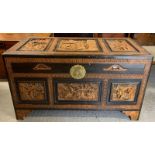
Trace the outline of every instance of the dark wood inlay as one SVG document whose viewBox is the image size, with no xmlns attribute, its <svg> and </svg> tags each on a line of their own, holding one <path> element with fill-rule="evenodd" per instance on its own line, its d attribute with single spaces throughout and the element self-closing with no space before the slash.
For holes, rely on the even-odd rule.
<svg viewBox="0 0 155 155">
<path fill-rule="evenodd" d="M 12 63 L 12 68 L 14 73 L 68 73 L 70 72 L 70 68 L 76 64 L 52 63 L 43 63 L 39 62 L 41 63 Z M 114 64 L 79 64 L 77 65 L 81 65 L 85 67 L 87 73 L 101 73 L 99 74 L 106 73 L 125 74 L 143 74 L 144 70 L 144 64 L 123 64 L 123 63 L 118 66 L 120 66 L 126 69 L 127 70 L 117 70 L 117 73 L 116 70 L 108 70 L 106 69 L 110 67 Z M 34 70 L 34 68 L 39 64 L 45 65 L 47 66 L 45 67 L 49 69 L 43 69 Z"/>
</svg>

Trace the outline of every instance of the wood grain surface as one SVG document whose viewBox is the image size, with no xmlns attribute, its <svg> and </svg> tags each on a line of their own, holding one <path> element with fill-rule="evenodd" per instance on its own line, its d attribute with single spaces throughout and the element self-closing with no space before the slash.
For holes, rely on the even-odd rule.
<svg viewBox="0 0 155 155">
<path fill-rule="evenodd" d="M 97 38 L 94 40 L 87 38 L 66 38 L 68 39 L 60 38 L 32 38 L 20 42 L 10 49 L 3 55 L 5 61 L 9 79 L 9 83 L 12 94 L 13 101 L 16 112 L 17 118 L 18 119 L 25 117 L 30 110 L 37 109 L 83 109 L 106 110 L 117 110 L 121 111 L 132 119 L 137 121 L 142 105 L 144 95 L 152 61 L 152 56 L 144 49 L 131 39 L 123 38 L 113 39 Z M 75 65 L 81 65 L 85 70 L 85 76 L 80 79 L 76 79 L 71 76 L 70 69 Z M 38 79 L 44 79 L 46 84 L 41 83 Z M 20 79 L 21 83 L 17 83 L 15 79 Z M 46 98 L 46 102 L 41 101 Z M 47 40 L 51 40 L 50 44 Z M 78 70 L 77 74 L 81 72 Z M 24 83 L 21 81 L 27 81 Z M 29 102 L 24 102 L 25 100 Z"/>
</svg>

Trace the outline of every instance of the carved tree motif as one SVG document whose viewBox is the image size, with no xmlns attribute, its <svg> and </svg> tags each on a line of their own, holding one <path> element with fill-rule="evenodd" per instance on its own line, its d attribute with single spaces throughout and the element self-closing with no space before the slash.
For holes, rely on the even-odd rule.
<svg viewBox="0 0 155 155">
<path fill-rule="evenodd" d="M 25 101 L 29 100 L 30 101 L 36 100 L 37 101 L 41 100 L 45 100 L 45 95 L 46 97 L 45 90 L 45 83 L 43 82 L 36 82 L 30 81 L 32 82 L 19 82 L 18 84 L 20 96 L 21 100 Z"/>
<path fill-rule="evenodd" d="M 112 86 L 111 91 L 111 95 L 110 100 L 113 101 L 134 101 L 137 87 L 137 83 L 130 84 L 118 83 L 113 83 Z"/>
<path fill-rule="evenodd" d="M 119 40 L 113 39 L 111 40 L 110 39 L 106 40 L 106 41 L 113 52 L 120 52 L 120 51 L 124 52 L 128 52 L 133 51 L 131 52 L 136 52 L 136 50 L 125 40 Z"/>
<path fill-rule="evenodd" d="M 60 41 L 59 44 L 58 48 L 56 49 L 59 51 L 69 51 L 67 50 L 72 51 L 99 51 L 96 41 L 92 39 L 93 40 L 87 40 L 85 39 L 81 40 L 83 39 L 77 40 L 72 40 L 64 39 Z"/>
<path fill-rule="evenodd" d="M 58 99 L 61 100 L 77 100 L 81 101 L 79 100 L 92 101 L 90 100 L 97 101 L 98 99 L 99 89 L 98 84 L 90 83 L 78 84 L 80 83 L 59 83 L 58 86 Z"/>
<path fill-rule="evenodd" d="M 38 50 L 44 50 L 47 46 L 50 40 L 51 39 L 46 38 L 44 39 L 33 39 L 29 41 L 19 49 L 22 50 L 31 50 L 29 51 Z"/>
</svg>

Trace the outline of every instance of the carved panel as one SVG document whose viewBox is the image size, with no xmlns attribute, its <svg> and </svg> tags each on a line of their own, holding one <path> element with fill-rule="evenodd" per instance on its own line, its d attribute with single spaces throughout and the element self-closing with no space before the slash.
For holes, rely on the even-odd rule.
<svg viewBox="0 0 155 155">
<path fill-rule="evenodd" d="M 17 95 L 19 95 L 19 101 L 23 102 L 23 103 L 27 102 L 25 103 L 40 103 L 47 102 L 48 91 L 47 90 L 47 84 L 45 80 L 31 80 L 27 79 L 25 80 L 16 80 L 17 86 Z"/>
<path fill-rule="evenodd" d="M 49 43 L 51 39 L 49 38 L 40 38 L 42 39 L 38 38 L 34 38 L 36 39 L 32 39 L 30 40 L 19 49 L 20 50 L 24 51 L 28 51 L 39 50 L 39 51 L 42 50 L 40 51 L 45 50 Z"/>
<path fill-rule="evenodd" d="M 113 83 L 111 89 L 111 94 L 110 101 L 134 101 L 137 87 L 137 83 Z"/>
<path fill-rule="evenodd" d="M 80 100 L 92 101 L 90 100 L 96 101 L 98 100 L 98 96 L 99 90 L 98 84 L 92 83 L 81 83 L 83 84 L 75 83 L 59 83 L 58 86 L 58 99 L 61 100 L 77 100 L 82 101 Z"/>
<path fill-rule="evenodd" d="M 136 52 L 138 51 L 125 40 L 121 39 L 107 39 L 106 41 L 108 45 L 112 51 L 113 52 Z"/>
<path fill-rule="evenodd" d="M 63 39 L 61 40 L 60 40 L 56 49 L 56 51 L 76 51 L 81 52 L 79 51 L 83 52 L 81 51 L 86 52 L 99 52 L 99 46 L 97 40 L 93 39 L 78 39 L 72 40 L 74 39 Z"/>
<path fill-rule="evenodd" d="M 21 100 L 44 100 L 45 96 L 44 85 L 43 83 L 35 82 L 36 83 L 32 82 L 20 82 L 19 85 L 19 89 Z"/>
<path fill-rule="evenodd" d="M 107 104 L 112 105 L 112 104 L 115 105 L 133 105 L 137 104 L 137 101 L 139 96 L 139 92 L 141 85 L 141 83 L 142 79 L 109 79 L 108 82 L 108 91 L 107 100 Z"/>
<path fill-rule="evenodd" d="M 75 80 L 68 78 L 62 79 L 64 78 L 54 78 L 53 82 L 54 86 L 54 90 L 53 92 L 54 94 L 55 104 L 99 104 L 101 103 L 102 89 L 102 80 L 100 79 L 91 79 Z"/>
</svg>

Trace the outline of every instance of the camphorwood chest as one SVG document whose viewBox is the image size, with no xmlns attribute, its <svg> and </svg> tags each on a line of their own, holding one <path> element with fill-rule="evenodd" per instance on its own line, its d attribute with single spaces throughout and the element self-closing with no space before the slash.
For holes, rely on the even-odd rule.
<svg viewBox="0 0 155 155">
<path fill-rule="evenodd" d="M 152 61 L 152 57 L 146 50 L 141 47 L 134 41 L 128 38 L 107 39 L 103 38 L 29 38 L 18 43 L 3 54 L 3 56 L 8 74 L 9 83 L 17 119 L 23 119 L 30 111 L 37 109 L 77 109 L 110 110 L 118 110 L 122 112 L 133 120 L 138 120 L 141 108 Z"/>
</svg>

